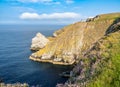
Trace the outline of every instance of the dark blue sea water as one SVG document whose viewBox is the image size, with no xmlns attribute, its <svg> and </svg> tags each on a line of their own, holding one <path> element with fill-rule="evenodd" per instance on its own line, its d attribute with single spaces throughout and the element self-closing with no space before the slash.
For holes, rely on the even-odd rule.
<svg viewBox="0 0 120 87">
<path fill-rule="evenodd" d="M 63 27 L 62 25 L 46 25 L 48 26 L 42 25 L 0 25 L 0 78 L 2 78 L 5 83 L 14 83 L 18 82 L 23 83 L 27 83 L 32 86 L 33 85 L 41 85 L 41 87 L 56 87 L 54 86 L 58 83 L 64 83 L 67 79 L 60 77 L 59 74 L 65 71 L 67 71 L 71 69 L 71 67 L 69 66 L 65 66 L 55 65 L 47 63 L 42 63 L 36 62 L 29 60 L 29 57 L 31 53 L 30 48 L 29 50 L 31 43 L 31 39 L 35 36 L 37 32 L 41 32 L 43 34 L 47 36 L 51 36 L 54 31 Z"/>
</svg>

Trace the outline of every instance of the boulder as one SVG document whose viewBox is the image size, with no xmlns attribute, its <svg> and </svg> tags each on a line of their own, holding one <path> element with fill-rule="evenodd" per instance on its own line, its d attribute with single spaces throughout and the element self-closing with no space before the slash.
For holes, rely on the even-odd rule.
<svg viewBox="0 0 120 87">
<path fill-rule="evenodd" d="M 49 41 L 45 36 L 40 33 L 37 33 L 35 37 L 32 39 L 31 50 L 35 50 L 36 51 L 42 48 L 44 48 Z"/>
</svg>

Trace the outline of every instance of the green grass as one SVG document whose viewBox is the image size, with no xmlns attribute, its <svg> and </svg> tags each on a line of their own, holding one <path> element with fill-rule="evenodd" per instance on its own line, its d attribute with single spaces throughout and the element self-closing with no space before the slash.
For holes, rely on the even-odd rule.
<svg viewBox="0 0 120 87">
<path fill-rule="evenodd" d="M 109 20 L 115 20 L 119 18 L 120 18 L 120 13 L 112 13 L 108 14 L 104 14 L 100 15 L 100 18 L 94 21 L 98 21 Z"/>
<path fill-rule="evenodd" d="M 120 31 L 118 31 L 113 33 L 112 33 L 106 36 L 105 36 L 98 41 L 98 42 L 94 44 L 93 48 L 87 53 L 85 57 L 81 58 L 80 62 L 81 61 L 83 62 L 81 66 L 81 64 L 78 64 L 73 70 L 73 76 L 69 79 L 72 79 L 71 82 L 75 83 L 76 84 L 81 87 L 120 87 Z M 81 74 L 79 71 L 79 67 L 80 68 L 83 70 Z M 76 78 L 75 80 L 73 79 L 71 78 Z M 81 76 L 82 78 L 82 79 L 80 78 Z M 92 71 L 92 75 L 91 73 Z M 84 83 L 86 84 L 83 84 Z"/>
<path fill-rule="evenodd" d="M 106 53 L 105 53 L 101 53 L 104 54 L 108 53 L 106 54 L 109 54 L 110 55 L 108 60 L 106 61 L 102 60 L 103 64 L 104 62 L 104 67 L 101 68 L 102 72 L 88 83 L 87 86 L 88 87 L 120 87 L 120 32 L 116 32 L 116 33 L 109 36 L 110 37 L 105 38 L 106 41 L 104 42 L 109 41 L 107 42 L 111 43 L 112 46 L 110 47 L 109 48 L 108 43 L 106 43 L 102 42 L 102 45 L 104 45 L 104 49 L 100 49 L 102 50 L 106 50 Z M 102 56 L 106 58 L 106 55 L 102 55 Z"/>
</svg>

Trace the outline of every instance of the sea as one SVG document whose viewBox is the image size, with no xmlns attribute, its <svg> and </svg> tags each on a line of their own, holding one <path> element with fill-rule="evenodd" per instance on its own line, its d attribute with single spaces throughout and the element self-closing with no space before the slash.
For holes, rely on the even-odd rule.
<svg viewBox="0 0 120 87">
<path fill-rule="evenodd" d="M 19 25 L 13 25 L 3 24 L 5 25 L 0 25 L 0 79 L 2 79 L 4 83 L 12 83 L 10 84 L 17 83 L 27 83 L 31 86 L 37 86 L 35 85 L 42 87 L 56 87 L 54 86 L 58 83 L 64 83 L 66 82 L 68 78 L 64 78 L 59 75 L 60 74 L 63 72 L 72 70 L 72 66 L 55 65 L 48 63 L 42 63 L 33 61 L 29 59 L 29 57 L 31 54 L 32 53 L 30 49 L 31 41 L 34 36 L 39 32 L 46 36 L 46 37 L 51 36 L 52 36 L 53 32 L 64 27 L 66 25 Z"/>
</svg>

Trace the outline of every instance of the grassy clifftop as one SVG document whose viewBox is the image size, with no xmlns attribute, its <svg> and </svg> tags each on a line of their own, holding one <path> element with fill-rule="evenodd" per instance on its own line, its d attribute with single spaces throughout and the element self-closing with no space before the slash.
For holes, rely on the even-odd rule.
<svg viewBox="0 0 120 87">
<path fill-rule="evenodd" d="M 50 38 L 50 41 L 45 47 L 34 53 L 32 55 L 30 58 L 35 60 L 38 61 L 44 61 L 53 63 L 57 64 L 63 64 L 68 65 L 73 64 L 77 60 L 81 59 L 80 58 L 92 45 L 94 43 L 99 39 L 106 34 L 106 32 L 109 28 L 111 26 L 115 23 L 116 18 L 118 18 L 120 17 L 120 13 L 115 13 L 113 14 L 105 14 L 97 16 L 94 18 L 93 18 L 94 20 L 87 22 L 80 22 L 67 26 L 62 29 L 55 32 L 55 37 Z"/>
<path fill-rule="evenodd" d="M 101 17 L 97 20 L 95 21 L 105 20 L 109 20 L 113 19 L 114 20 L 119 18 L 120 17 L 120 13 L 111 13 L 109 14 L 103 14 L 98 17 Z"/>
</svg>

